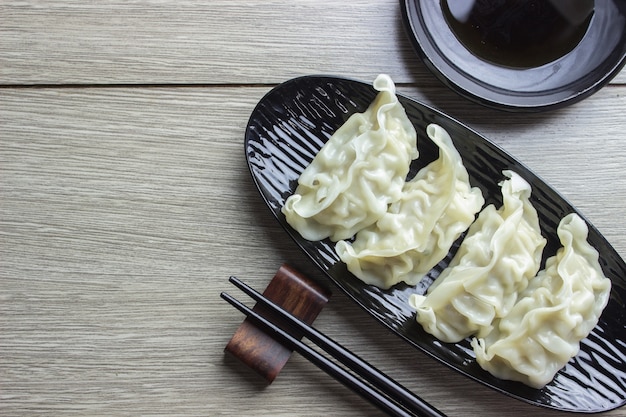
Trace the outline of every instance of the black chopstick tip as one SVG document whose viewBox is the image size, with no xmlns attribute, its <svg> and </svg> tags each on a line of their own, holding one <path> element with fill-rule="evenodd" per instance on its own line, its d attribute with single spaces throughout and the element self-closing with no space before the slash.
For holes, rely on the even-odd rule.
<svg viewBox="0 0 626 417">
<path fill-rule="evenodd" d="M 234 276 L 230 276 L 229 278 L 229 282 L 236 286 L 238 288 L 244 290 L 249 287 L 244 283 L 238 277 Z"/>
<path fill-rule="evenodd" d="M 352 371 L 347 370 L 312 349 L 286 330 L 254 311 L 226 292 L 222 292 L 220 296 L 245 315 L 250 318 L 268 335 L 287 348 L 298 352 L 338 380 L 392 415 L 404 415 L 445 416 L 443 414 L 418 397 L 408 391 L 401 385 L 391 379 L 304 322 L 257 292 L 235 277 L 230 277 L 229 281 L 266 308 L 301 331 L 311 341 Z"/>
<path fill-rule="evenodd" d="M 237 308 L 241 311 L 243 312 L 243 310 L 239 307 L 244 305 L 235 298 L 226 292 L 221 292 L 220 295 L 221 298 L 226 301 L 233 306 Z"/>
</svg>

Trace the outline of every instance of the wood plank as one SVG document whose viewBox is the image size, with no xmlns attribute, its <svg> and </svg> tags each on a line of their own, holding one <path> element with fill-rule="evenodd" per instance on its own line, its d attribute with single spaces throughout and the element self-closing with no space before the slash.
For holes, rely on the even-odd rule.
<svg viewBox="0 0 626 417">
<path fill-rule="evenodd" d="M 302 74 L 329 73 L 357 77 L 371 78 L 380 72 L 387 72 L 402 81 L 424 78 L 426 72 L 411 49 L 401 26 L 398 1 L 392 0 L 375 2 L 359 0 L 348 2 L 302 0 L 291 2 L 269 1 L 141 1 L 106 0 L 101 2 L 53 1 L 31 5 L 18 1 L 3 2 L 0 6 L 3 23 L 0 27 L 0 84 L 140 84 L 163 83 L 219 84 L 276 83 Z M 285 34 L 285 28 L 298 27 Z"/>
<path fill-rule="evenodd" d="M 97 2 L 58 1 L 30 4 L 15 0 L 0 3 L 0 84 L 224 84 L 277 83 L 296 76 L 322 73 L 369 79 L 380 73 L 388 73 L 399 83 L 416 83 L 420 85 L 440 85 L 419 60 L 406 37 L 401 20 L 399 1 L 393 0 L 336 2 L 331 0 L 265 1 L 234 1 L 218 0 L 207 2 L 192 0 L 175 1 L 107 0 Z M 626 73 L 620 73 L 614 83 L 626 84 Z M 284 30 L 296 26 L 297 30 Z"/>
<path fill-rule="evenodd" d="M 284 261 L 313 277 L 328 283 L 285 236 L 256 193 L 245 164 L 242 141 L 247 118 L 266 88 L 112 88 L 4 89 L 0 97 L 0 331 L 0 415 L 35 415 L 49 413 L 68 415 L 314 415 L 375 416 L 377 411 L 295 354 L 276 381 L 268 389 L 258 377 L 224 355 L 222 350 L 243 318 L 218 298 L 221 291 L 231 290 L 226 278 L 236 274 L 261 291 Z M 530 166 L 584 211 L 622 255 L 626 255 L 626 226 L 621 220 L 626 202 L 625 156 L 620 137 L 626 118 L 621 88 L 607 88 L 583 103 L 545 115 L 516 115 L 476 108 L 441 88 L 402 88 L 402 92 L 436 103 L 494 140 Z M 538 410 L 498 394 L 446 369 L 389 334 L 337 291 L 316 322 L 318 327 L 399 380 L 450 415 L 525 415 Z M 624 417 L 624 409 L 608 414 Z"/>
</svg>

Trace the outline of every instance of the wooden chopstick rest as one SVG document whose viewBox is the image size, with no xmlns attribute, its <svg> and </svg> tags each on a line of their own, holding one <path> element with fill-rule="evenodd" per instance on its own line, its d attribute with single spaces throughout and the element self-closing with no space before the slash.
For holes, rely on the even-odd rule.
<svg viewBox="0 0 626 417">
<path fill-rule="evenodd" d="M 312 324 L 330 298 L 330 292 L 301 273 L 288 265 L 284 264 L 279 269 L 263 293 L 264 296 L 280 306 L 308 324 Z M 225 349 L 264 378 L 271 384 L 287 362 L 292 352 L 253 324 L 249 319 L 245 319 L 235 332 Z M 273 317 L 258 304 L 252 310 L 267 317 Z M 276 324 L 281 324 L 280 320 L 276 319 Z M 297 338 L 301 338 L 301 334 L 296 334 Z"/>
</svg>

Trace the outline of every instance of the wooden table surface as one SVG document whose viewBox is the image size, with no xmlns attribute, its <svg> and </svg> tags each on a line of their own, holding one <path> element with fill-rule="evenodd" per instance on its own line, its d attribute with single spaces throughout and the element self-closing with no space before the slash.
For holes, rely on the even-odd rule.
<svg viewBox="0 0 626 417">
<path fill-rule="evenodd" d="M 296 354 L 270 386 L 223 351 L 243 317 L 219 298 L 220 291 L 231 290 L 227 277 L 237 275 L 261 291 L 282 263 L 288 263 L 323 283 L 331 285 L 285 234 L 264 205 L 248 174 L 243 148 L 244 129 L 254 105 L 273 85 L 303 74 L 332 74 L 372 81 L 378 73 L 389 73 L 400 90 L 460 119 L 520 159 L 585 213 L 623 257 L 626 253 L 626 130 L 626 70 L 592 97 L 570 107 L 542 114 L 512 114 L 477 106 L 444 87 L 419 61 L 404 34 L 397 0 L 298 0 L 289 2 L 241 0 L 5 1 L 0 6 L 0 415 L 167 416 L 377 416 L 380 412 Z M 450 416 L 487 416 L 566 415 L 533 407 L 476 384 L 403 343 L 336 290 L 315 326 L 370 361 Z M 605 414 L 626 417 L 626 407 Z"/>
</svg>

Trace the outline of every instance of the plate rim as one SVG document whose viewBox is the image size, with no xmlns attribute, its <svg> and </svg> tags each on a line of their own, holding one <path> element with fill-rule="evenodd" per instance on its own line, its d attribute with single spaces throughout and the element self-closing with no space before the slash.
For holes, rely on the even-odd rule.
<svg viewBox="0 0 626 417">
<path fill-rule="evenodd" d="M 620 403 L 611 403 L 606 408 L 588 410 L 584 409 L 570 409 L 533 400 L 489 382 L 463 369 L 457 367 L 443 358 L 425 349 L 405 334 L 394 328 L 389 324 L 372 314 L 371 309 L 363 301 L 351 294 L 346 285 L 338 281 L 319 260 L 314 258 L 302 244 L 301 239 L 272 206 L 271 202 L 262 190 L 266 187 L 259 182 L 248 154 L 249 133 L 253 118 L 267 98 L 271 96 L 278 90 L 299 82 L 312 80 L 317 81 L 330 80 L 336 82 L 347 82 L 357 84 L 364 88 L 374 89 L 370 84 L 354 78 L 331 75 L 318 74 L 300 76 L 290 79 L 275 86 L 262 97 L 254 108 L 245 129 L 244 151 L 248 168 L 256 187 L 269 210 L 281 226 L 299 248 L 331 282 L 362 309 L 393 334 L 436 361 L 461 374 L 496 391 L 526 403 L 543 408 L 576 413 L 593 413 L 609 411 L 626 405 L 626 397 L 620 398 Z M 395 92 L 399 99 L 411 102 L 436 116 L 448 120 L 480 138 L 484 144 L 512 161 L 524 170 L 523 174 L 531 175 L 532 179 L 543 184 L 570 208 L 579 215 L 601 240 L 604 245 L 625 265 L 624 260 L 606 238 L 571 202 L 514 156 L 492 141 L 457 119 L 444 113 L 436 108 L 404 94 Z M 529 387 L 521 388 L 540 392 Z"/>
<path fill-rule="evenodd" d="M 612 80 L 626 65 L 626 41 L 623 46 L 619 41 L 617 46 L 622 45 L 622 57 L 611 64 L 609 70 L 603 73 L 601 77 L 592 77 L 593 82 L 586 83 L 584 89 L 575 89 L 564 98 L 554 99 L 542 99 L 552 95 L 525 95 L 529 98 L 524 102 L 518 102 L 509 98 L 521 96 L 515 90 L 498 87 L 485 81 L 475 80 L 464 73 L 458 65 L 449 63 L 449 59 L 438 53 L 439 49 L 434 43 L 432 32 L 427 30 L 422 24 L 423 16 L 421 12 L 420 0 L 400 0 L 401 18 L 407 36 L 414 50 L 431 73 L 447 87 L 466 99 L 490 108 L 512 112 L 541 112 L 553 110 L 565 107 L 581 101 L 597 92 Z M 494 70 L 503 70 L 502 66 L 478 59 L 487 67 Z M 580 77 L 561 88 L 578 82 L 589 77 L 590 71 Z M 457 79 L 461 79 L 468 82 L 470 87 L 460 85 Z M 461 49 L 467 50 L 456 38 L 456 42 Z M 541 93 L 548 93 L 556 89 L 545 89 Z M 494 90 L 500 90 L 504 93 L 498 93 Z M 590 24 L 596 23 L 594 18 Z M 600 3 L 601 7 L 606 4 Z M 609 0 L 613 5 L 613 0 Z"/>
</svg>

